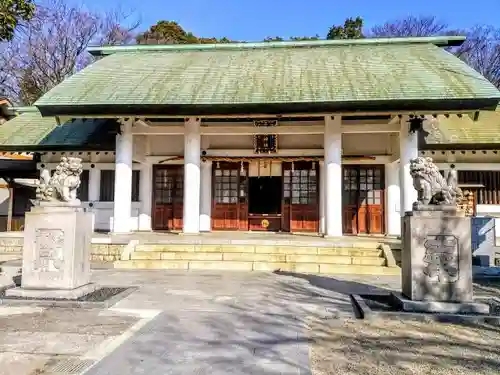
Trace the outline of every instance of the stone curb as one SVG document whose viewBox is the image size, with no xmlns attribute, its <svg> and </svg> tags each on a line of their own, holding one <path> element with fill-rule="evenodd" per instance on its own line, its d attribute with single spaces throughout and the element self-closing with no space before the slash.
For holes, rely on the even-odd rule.
<svg viewBox="0 0 500 375">
<path fill-rule="evenodd" d="M 381 243 L 383 244 L 379 244 L 377 248 L 382 250 L 384 256 L 386 260 L 386 266 L 389 267 L 397 267 L 397 265 L 392 249 L 389 245 L 385 244 Z"/>
<path fill-rule="evenodd" d="M 106 309 L 111 307 L 121 300 L 127 297 L 140 288 L 132 286 L 105 301 L 96 302 L 86 301 L 56 300 L 16 299 L 0 298 L 0 306 L 16 306 L 23 305 L 43 307 L 79 308 L 88 309 Z M 119 288 L 123 288 L 123 286 L 107 286 L 109 285 L 100 287 Z"/>
<path fill-rule="evenodd" d="M 135 247 L 139 244 L 139 240 L 130 240 L 127 244 L 123 249 L 121 254 L 119 260 L 123 261 L 130 260 L 131 258 L 131 254 L 135 251 Z"/>
<path fill-rule="evenodd" d="M 366 303 L 363 298 L 359 295 L 353 294 L 351 294 L 350 297 L 355 309 L 355 314 L 356 318 L 361 319 L 371 319 L 375 316 L 378 315 L 378 312 L 373 311 Z"/>
<path fill-rule="evenodd" d="M 478 324 L 485 323 L 500 326 L 500 315 L 468 315 L 458 314 L 420 313 L 396 311 L 395 312 L 381 311 L 374 311 L 369 307 L 361 296 L 352 294 L 350 296 L 356 310 L 358 310 L 359 315 L 355 316 L 359 319 L 371 319 L 375 317 L 391 318 L 396 319 L 413 321 L 428 322 L 450 323 L 457 324 Z"/>
</svg>

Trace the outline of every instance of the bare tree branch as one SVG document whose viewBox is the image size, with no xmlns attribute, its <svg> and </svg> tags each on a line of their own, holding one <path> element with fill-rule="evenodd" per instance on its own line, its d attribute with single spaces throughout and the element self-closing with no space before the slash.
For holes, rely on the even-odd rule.
<svg viewBox="0 0 500 375">
<path fill-rule="evenodd" d="M 403 19 L 388 21 L 382 25 L 374 26 L 371 30 L 370 36 L 377 37 L 409 37 L 432 36 L 442 35 L 446 33 L 448 29 L 448 25 L 446 23 L 439 20 L 434 16 L 424 16 L 409 16 Z"/>
<path fill-rule="evenodd" d="M 16 35 L 12 42 L 0 45 L 0 49 L 5 51 L 0 58 L 0 82 L 4 94 L 17 101 L 28 105 L 34 103 L 39 97 L 66 78 L 92 62 L 92 58 L 85 51 L 90 44 L 120 44 L 129 43 L 134 40 L 133 30 L 138 27 L 138 21 L 128 27 L 124 28 L 119 24 L 130 16 L 118 11 L 111 12 L 104 14 L 92 13 L 79 6 L 68 5 L 64 0 L 46 0 L 42 5 L 38 5 L 36 12 L 30 23 Z"/>
<path fill-rule="evenodd" d="M 466 35 L 467 38 L 464 44 L 458 47 L 451 47 L 446 50 L 453 53 L 492 82 L 495 86 L 500 88 L 500 29 L 489 26 L 478 26 L 467 31 L 449 29 L 447 24 L 439 20 L 433 16 L 424 16 L 416 17 L 410 16 L 400 20 L 392 21 L 372 28 L 370 37 L 411 37 L 428 36 L 451 35 Z"/>
<path fill-rule="evenodd" d="M 470 31 L 464 44 L 456 49 L 454 53 L 465 62 L 484 76 L 497 87 L 500 88 L 500 29 L 490 26 L 477 26 Z"/>
</svg>

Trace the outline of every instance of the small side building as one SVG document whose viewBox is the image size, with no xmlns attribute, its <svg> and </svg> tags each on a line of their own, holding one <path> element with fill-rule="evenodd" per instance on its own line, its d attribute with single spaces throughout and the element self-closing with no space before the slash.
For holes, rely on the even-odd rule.
<svg viewBox="0 0 500 375">
<path fill-rule="evenodd" d="M 14 152 L 0 152 L 0 231 L 21 230 L 24 224 L 24 215 L 31 205 L 30 199 L 34 198 L 34 189 L 22 184 L 25 183 L 33 183 L 38 174 L 34 155 L 23 151 L 18 151 Z M 4 97 L 0 97 L 0 128 L 8 121 L 16 116 L 11 101 Z"/>
</svg>

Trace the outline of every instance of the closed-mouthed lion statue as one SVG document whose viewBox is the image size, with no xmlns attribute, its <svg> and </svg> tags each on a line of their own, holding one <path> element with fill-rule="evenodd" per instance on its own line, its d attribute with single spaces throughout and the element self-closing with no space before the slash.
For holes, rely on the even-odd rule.
<svg viewBox="0 0 500 375">
<path fill-rule="evenodd" d="M 461 189 L 457 187 L 457 182 L 454 171 L 449 173 L 448 181 L 442 176 L 439 170 L 430 157 L 418 157 L 410 161 L 410 173 L 413 179 L 413 185 L 418 193 L 418 203 L 424 205 L 456 205 L 458 200 L 462 197 Z"/>
</svg>

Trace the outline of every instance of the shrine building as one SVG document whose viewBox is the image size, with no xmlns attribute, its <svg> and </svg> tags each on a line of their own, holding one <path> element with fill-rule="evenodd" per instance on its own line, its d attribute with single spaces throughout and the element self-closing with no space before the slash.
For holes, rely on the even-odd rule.
<svg viewBox="0 0 500 375">
<path fill-rule="evenodd" d="M 78 196 L 95 215 L 94 230 L 122 233 L 137 231 L 176 231 L 192 234 L 211 231 L 256 231 L 311 232 L 333 237 L 352 234 L 399 236 L 402 213 L 410 210 L 416 197 L 408 167 L 411 159 L 430 155 L 445 174 L 452 164 L 459 171 L 459 182 L 474 190 L 474 213 L 500 212 L 500 112 L 495 111 L 500 101 L 500 93 L 489 81 L 446 50 L 462 44 L 465 37 L 446 37 L 276 42 L 205 45 L 138 45 L 89 48 L 96 62 L 63 81 L 28 108 L 17 108 L 18 116 L 0 126 L 0 151 L 35 153 L 39 169 L 54 169 L 62 155 L 82 157 L 84 170 Z"/>
</svg>

